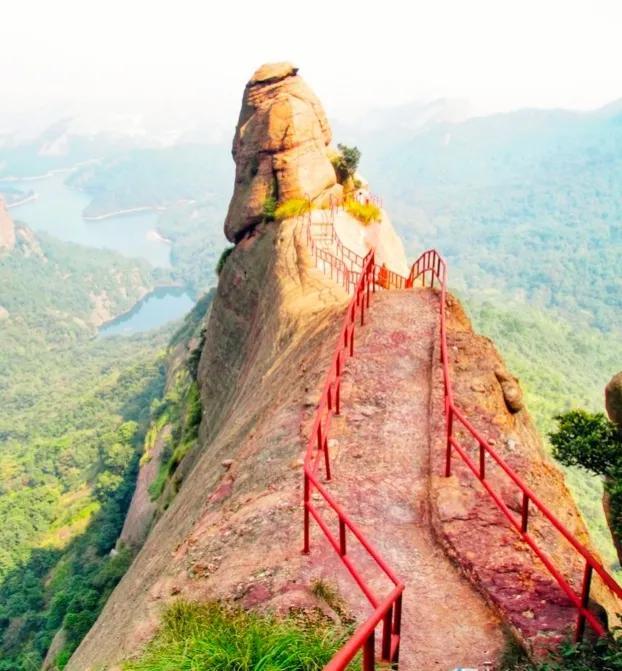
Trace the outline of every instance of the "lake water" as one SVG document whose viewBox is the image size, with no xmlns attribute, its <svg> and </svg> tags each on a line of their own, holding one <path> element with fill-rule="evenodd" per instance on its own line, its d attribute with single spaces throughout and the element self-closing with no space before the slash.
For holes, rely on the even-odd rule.
<svg viewBox="0 0 622 671">
<path fill-rule="evenodd" d="M 25 223 L 35 231 L 44 231 L 60 239 L 88 246 L 111 249 L 130 257 L 136 257 L 145 259 L 155 266 L 170 267 L 170 245 L 164 241 L 152 239 L 159 213 L 148 211 L 125 215 L 116 216 L 96 221 L 85 221 L 81 215 L 90 200 L 89 195 L 70 188 L 64 184 L 65 174 L 58 174 L 38 180 L 9 182 L 10 186 L 26 191 L 33 190 L 38 194 L 38 199 L 10 209 L 12 218 Z"/>
<path fill-rule="evenodd" d="M 95 221 L 85 221 L 81 215 L 90 200 L 89 196 L 64 184 L 65 174 L 58 174 L 38 180 L 9 182 L 10 186 L 26 191 L 34 190 L 38 195 L 37 199 L 10 209 L 11 218 L 23 222 L 35 231 L 43 231 L 61 240 L 78 243 L 85 246 L 111 249 L 129 257 L 142 258 L 159 267 L 170 267 L 170 244 L 153 238 L 159 213 L 149 211 L 112 217 Z M 155 291 L 136 304 L 131 311 L 100 328 L 100 336 L 129 335 L 153 329 L 185 315 L 194 305 L 192 298 L 183 288 L 162 288 Z"/>
<path fill-rule="evenodd" d="M 153 329 L 187 314 L 193 306 L 194 302 L 189 294 L 183 289 L 165 288 L 155 290 L 141 301 L 128 313 L 102 326 L 99 331 L 100 336 L 131 335 Z"/>
</svg>

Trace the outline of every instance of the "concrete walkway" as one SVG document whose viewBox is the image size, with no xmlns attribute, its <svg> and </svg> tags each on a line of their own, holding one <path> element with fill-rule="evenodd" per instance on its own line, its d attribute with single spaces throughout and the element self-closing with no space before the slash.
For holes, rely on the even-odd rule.
<svg viewBox="0 0 622 671">
<path fill-rule="evenodd" d="M 330 490 L 405 584 L 400 669 L 416 671 L 449 670 L 458 667 L 481 667 L 485 661 L 497 661 L 504 644 L 500 623 L 480 596 L 458 572 L 434 540 L 429 524 L 429 443 L 428 420 L 432 347 L 438 308 L 437 295 L 429 290 L 376 292 L 367 325 L 356 333 L 356 356 L 348 362 L 343 391 L 343 417 L 335 418 L 332 434 L 334 480 L 329 485 Z M 360 593 L 334 553 L 322 544 L 335 580 L 347 603 L 361 622 L 370 612 Z M 388 594 L 389 583 L 367 563 L 363 553 L 351 547 L 358 566 L 366 566 L 366 576 L 380 597 Z"/>
</svg>

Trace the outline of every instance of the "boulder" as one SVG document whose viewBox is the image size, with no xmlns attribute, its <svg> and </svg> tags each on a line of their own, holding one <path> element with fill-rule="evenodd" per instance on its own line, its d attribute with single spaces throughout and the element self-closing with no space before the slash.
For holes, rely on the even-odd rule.
<svg viewBox="0 0 622 671">
<path fill-rule="evenodd" d="M 622 429 L 622 371 L 613 376 L 605 388 L 605 402 L 607 413 L 611 421 L 617 425 Z"/>
<path fill-rule="evenodd" d="M 494 371 L 495 376 L 501 387 L 506 406 L 510 412 L 515 413 L 523 409 L 524 405 L 522 392 L 517 379 L 509 373 L 501 366 L 497 366 Z"/>
<path fill-rule="evenodd" d="M 225 223 L 225 234 L 230 241 L 237 242 L 263 219 L 264 202 L 271 196 L 282 202 L 291 198 L 309 197 L 320 202 L 336 185 L 336 176 L 329 157 L 328 147 L 331 140 L 331 131 L 320 101 L 297 73 L 297 68 L 289 63 L 264 64 L 252 76 L 245 88 L 240 115 L 233 143 L 232 153 L 236 166 L 235 186 Z"/>
</svg>

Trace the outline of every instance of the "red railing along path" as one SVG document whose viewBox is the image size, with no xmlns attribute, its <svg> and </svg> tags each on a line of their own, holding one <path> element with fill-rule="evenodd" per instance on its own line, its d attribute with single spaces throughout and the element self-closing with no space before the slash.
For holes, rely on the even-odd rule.
<svg viewBox="0 0 622 671">
<path fill-rule="evenodd" d="M 311 207 L 303 217 L 306 240 L 316 264 L 349 292 L 353 292 L 315 415 L 304 461 L 304 553 L 310 551 L 310 522 L 313 518 L 373 608 L 372 613 L 324 669 L 331 671 L 343 671 L 361 649 L 363 671 L 375 669 L 376 655 L 375 632 L 382 621 L 380 660 L 397 666 L 399 655 L 403 584 L 358 527 L 320 481 L 318 473 L 322 464 L 326 481 L 332 479 L 328 439 L 332 416 L 341 413 L 341 378 L 347 359 L 354 355 L 355 328 L 365 324 L 365 312 L 370 308 L 372 295 L 379 286 L 385 289 L 409 289 L 416 285 L 437 287 L 440 293 L 440 349 L 443 374 L 446 435 L 445 477 L 451 476 L 453 453 L 458 454 L 520 537 L 538 557 L 577 610 L 575 640 L 583 638 L 586 622 L 599 635 L 606 634 L 605 628 L 588 607 L 592 577 L 595 572 L 611 592 L 622 600 L 622 588 L 585 546 L 579 542 L 500 456 L 454 403 L 447 343 L 446 305 L 447 293 L 447 266 L 436 250 L 427 250 L 413 263 L 409 276 L 404 277 L 376 264 L 373 249 L 364 258 L 343 246 L 336 233 L 333 222 L 337 207 L 331 202 L 331 207 L 323 212 L 323 222 L 312 222 Z M 535 508 L 585 561 L 581 592 L 576 592 L 529 532 L 529 516 L 531 508 Z M 374 594 L 348 552 L 348 540 L 354 538 L 394 587 L 381 599 Z M 501 469 L 522 494 L 521 515 L 513 513 L 485 474 L 489 459 Z M 457 423 L 478 443 L 477 464 L 458 440 L 454 428 Z M 338 537 L 333 534 L 312 498 L 314 492 L 337 518 L 339 533 Z M 319 227 L 320 235 L 313 235 L 313 227 Z"/>
</svg>

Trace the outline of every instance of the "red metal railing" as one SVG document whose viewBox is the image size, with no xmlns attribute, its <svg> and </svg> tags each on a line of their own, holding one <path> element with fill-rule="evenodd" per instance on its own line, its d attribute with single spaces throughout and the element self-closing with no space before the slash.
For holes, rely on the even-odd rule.
<svg viewBox="0 0 622 671">
<path fill-rule="evenodd" d="M 424 286 L 429 276 L 429 283 L 433 288 L 435 280 L 440 284 L 440 316 L 441 358 L 444 382 L 444 397 L 446 424 L 446 448 L 445 477 L 451 476 L 452 456 L 455 451 L 472 473 L 479 481 L 514 530 L 538 557 L 577 610 L 577 621 L 575 629 L 575 640 L 582 640 L 587 622 L 598 635 L 606 634 L 605 628 L 588 607 L 592 577 L 595 571 L 604 584 L 614 595 L 622 600 L 622 588 L 583 544 L 579 542 L 502 458 L 483 436 L 477 430 L 454 403 L 448 356 L 445 307 L 447 271 L 445 262 L 434 249 L 424 253 L 413 265 L 409 279 L 411 285 L 421 276 Z M 570 545 L 585 560 L 581 592 L 576 592 L 555 565 L 550 557 L 538 544 L 535 537 L 529 533 L 529 516 L 531 507 L 537 509 L 542 516 Z M 485 468 L 491 459 L 518 489 L 522 497 L 520 515 L 513 513 L 487 477 Z M 460 443 L 454 430 L 457 422 L 477 443 L 477 463 L 469 454 L 466 448 Z"/>
<path fill-rule="evenodd" d="M 318 472 L 323 463 L 325 479 L 331 481 L 331 467 L 329 449 L 329 435 L 332 416 L 341 413 L 341 379 L 347 359 L 353 355 L 356 324 L 364 325 L 366 310 L 370 308 L 371 292 L 375 290 L 374 276 L 376 268 L 372 251 L 362 260 L 360 272 L 347 268 L 343 257 L 339 258 L 326 249 L 321 249 L 311 233 L 311 213 L 306 218 L 307 241 L 317 264 L 330 263 L 332 277 L 350 291 L 353 285 L 353 295 L 348 306 L 333 358 L 315 414 L 304 460 L 304 553 L 310 552 L 310 523 L 313 518 L 374 610 L 371 615 L 358 629 L 324 669 L 330 671 L 344 670 L 361 649 L 363 671 L 375 670 L 376 650 L 376 630 L 382 622 L 380 660 L 397 665 L 399 654 L 401 615 L 403 584 L 358 527 L 349 517 L 320 480 Z M 356 565 L 348 549 L 350 538 L 356 542 L 393 586 L 388 595 L 380 599 L 368 584 L 362 572 Z M 333 533 L 313 499 L 315 493 L 325 508 L 337 518 L 338 536 Z M 340 243 L 334 247 L 337 253 L 345 249 Z"/>
<path fill-rule="evenodd" d="M 440 345 L 444 390 L 444 406 L 446 422 L 446 450 L 445 477 L 451 476 L 452 457 L 454 450 L 478 480 L 513 528 L 544 565 L 577 610 L 576 641 L 583 637 L 587 622 L 598 635 L 605 634 L 605 628 L 588 608 L 592 576 L 595 571 L 611 592 L 622 600 L 622 588 L 586 548 L 570 532 L 524 483 L 469 421 L 454 403 L 449 364 L 446 315 L 447 283 L 447 266 L 436 250 L 427 250 L 415 261 L 407 278 L 375 264 L 373 250 L 364 258 L 344 247 L 336 234 L 333 223 L 337 207 L 332 203 L 320 225 L 321 236 L 332 245 L 332 249 L 321 248 L 313 235 L 310 207 L 305 220 L 306 239 L 317 265 L 330 266 L 330 276 L 349 290 L 354 290 L 316 413 L 307 448 L 304 467 L 304 553 L 310 550 L 310 518 L 314 519 L 374 609 L 372 615 L 358 628 L 350 639 L 325 668 L 331 671 L 342 671 L 362 648 L 363 652 L 363 670 L 370 671 L 375 668 L 375 629 L 383 622 L 380 659 L 396 665 L 399 657 L 402 597 L 404 585 L 318 479 L 317 470 L 323 460 L 326 480 L 332 479 L 328 441 L 332 415 L 339 415 L 341 378 L 346 360 L 354 354 L 354 333 L 359 314 L 361 327 L 365 319 L 365 312 L 370 306 L 370 295 L 379 287 L 387 289 L 408 289 L 420 282 L 422 286 L 438 287 L 440 291 Z M 585 561 L 581 592 L 577 593 L 528 531 L 530 506 L 535 507 Z M 348 554 L 346 538 L 349 531 L 395 587 L 382 601 L 376 597 Z M 512 512 L 486 476 L 487 459 L 491 459 L 507 476 L 523 495 L 520 517 Z M 314 491 L 338 518 L 339 536 L 333 534 L 311 499 Z M 477 465 L 458 440 L 454 430 L 454 423 L 459 424 L 478 444 L 478 461 Z"/>
</svg>

